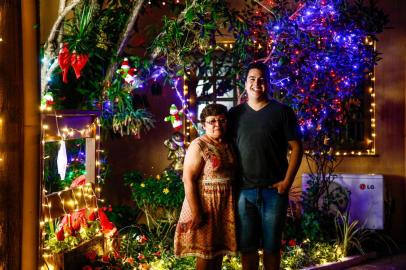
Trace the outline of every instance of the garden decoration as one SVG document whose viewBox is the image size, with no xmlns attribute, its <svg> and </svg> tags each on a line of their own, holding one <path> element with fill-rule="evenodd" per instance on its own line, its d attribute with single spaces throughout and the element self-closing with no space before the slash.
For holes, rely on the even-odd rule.
<svg viewBox="0 0 406 270">
<path fill-rule="evenodd" d="M 171 162 L 168 169 L 172 169 L 172 170 L 180 172 L 183 170 L 183 165 L 185 154 L 184 141 L 184 137 L 181 133 L 177 132 L 173 134 L 172 134 L 171 138 L 165 140 L 164 144 L 168 149 L 168 157 L 167 157 Z"/>
<path fill-rule="evenodd" d="M 170 115 L 165 117 L 164 120 L 164 121 L 169 122 L 171 122 L 172 126 L 173 127 L 175 131 L 179 131 L 182 127 L 182 120 L 181 118 L 183 114 L 183 109 L 179 110 L 175 104 L 172 104 L 169 109 L 169 111 Z"/>
<path fill-rule="evenodd" d="M 69 269 L 67 264 L 72 263 L 71 256 L 86 245 L 104 247 L 104 242 L 109 243 L 107 239 L 115 233 L 115 227 L 106 217 L 98 205 L 100 189 L 98 185 L 102 182 L 100 148 L 99 143 L 100 136 L 99 131 L 100 125 L 97 112 L 69 111 L 56 111 L 48 114 L 42 114 L 42 139 L 43 143 L 42 156 L 43 163 L 42 202 L 40 227 L 42 239 L 41 244 L 41 264 L 65 269 Z M 83 144 L 86 150 L 86 155 L 81 148 Z M 57 164 L 56 157 L 62 161 Z M 73 171 L 71 167 L 77 167 Z"/>
<path fill-rule="evenodd" d="M 58 172 L 60 176 L 61 180 L 64 180 L 66 171 L 67 161 L 66 144 L 64 140 L 61 140 L 60 143 L 60 147 L 58 153 L 57 160 Z"/>
<path fill-rule="evenodd" d="M 130 66 L 129 60 L 128 58 L 124 58 L 122 63 L 121 64 L 120 68 L 115 72 L 121 75 L 121 76 L 125 81 L 127 83 L 136 88 L 140 85 L 140 80 L 138 79 L 136 74 L 137 70 L 136 68 Z"/>
<path fill-rule="evenodd" d="M 54 109 L 80 108 L 97 109 L 103 109 L 101 123 L 104 127 L 122 135 L 133 135 L 137 137 L 154 126 L 152 116 L 145 108 L 136 108 L 133 104 L 131 98 L 132 90 L 140 86 L 144 82 L 132 73 L 136 70 L 130 68 L 126 71 L 120 70 L 126 73 L 126 80 L 122 83 L 119 76 L 114 76 L 117 69 L 116 59 L 121 57 L 144 1 L 130 1 L 123 3 L 112 1 L 105 5 L 101 5 L 96 1 L 76 0 L 74 1 L 60 1 L 58 16 L 44 45 L 41 70 L 41 93 L 43 98 L 47 94 L 53 95 Z M 71 80 L 73 73 L 76 79 L 83 77 L 79 80 Z M 41 109 L 46 110 L 51 108 L 43 105 Z M 70 72 L 70 66 L 74 72 Z M 128 89 L 128 84 L 132 88 Z"/>
<path fill-rule="evenodd" d="M 72 53 L 69 52 L 68 45 L 69 44 L 65 43 L 60 51 L 58 57 L 58 63 L 62 71 L 63 81 L 64 83 L 68 83 L 68 79 L 67 78 L 69 68 L 71 65 L 74 70 L 76 77 L 76 79 L 79 79 L 81 75 L 81 71 L 87 63 L 89 56 L 88 54 L 77 54 L 75 51 Z"/>
</svg>

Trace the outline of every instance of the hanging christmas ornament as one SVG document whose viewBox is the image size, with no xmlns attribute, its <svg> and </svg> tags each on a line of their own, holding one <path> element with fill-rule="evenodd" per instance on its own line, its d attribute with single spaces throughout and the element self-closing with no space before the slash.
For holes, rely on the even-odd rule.
<svg viewBox="0 0 406 270">
<path fill-rule="evenodd" d="M 181 116 L 183 116 L 183 109 L 179 111 L 175 104 L 172 104 L 169 109 L 170 115 L 164 118 L 164 121 L 168 122 L 170 121 L 175 131 L 179 131 L 182 127 L 182 123 Z"/>
<path fill-rule="evenodd" d="M 137 87 L 142 83 L 139 78 L 138 79 L 136 73 L 137 69 L 135 68 L 130 66 L 129 60 L 128 58 L 124 58 L 119 69 L 116 72 L 121 75 L 121 76 L 125 81 L 127 83 L 135 87 Z"/>
<path fill-rule="evenodd" d="M 89 56 L 88 54 L 78 54 L 74 51 L 71 56 L 70 58 L 71 64 L 73 68 L 77 79 L 79 79 L 81 75 L 81 71 L 87 63 Z"/>
<path fill-rule="evenodd" d="M 60 51 L 59 52 L 58 59 L 58 63 L 62 71 L 63 78 L 63 82 L 66 83 L 68 82 L 67 78 L 70 62 L 70 54 L 67 43 L 64 43 L 64 44 Z"/>
<path fill-rule="evenodd" d="M 58 173 L 60 176 L 61 180 L 64 180 L 65 178 L 67 164 L 67 160 L 66 145 L 64 140 L 61 140 L 60 143 L 60 148 L 58 152 L 57 161 Z"/>
</svg>

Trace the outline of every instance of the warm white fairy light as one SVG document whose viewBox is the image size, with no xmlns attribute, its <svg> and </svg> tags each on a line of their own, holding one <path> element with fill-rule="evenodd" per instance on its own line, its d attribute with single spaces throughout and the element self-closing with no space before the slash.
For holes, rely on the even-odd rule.
<svg viewBox="0 0 406 270">
<path fill-rule="evenodd" d="M 100 194 L 101 188 L 96 186 L 96 189 L 89 181 L 83 185 L 71 189 L 67 188 L 64 190 L 52 194 L 46 195 L 47 191 L 43 188 L 44 200 L 42 210 L 43 214 L 41 219 L 39 222 L 42 236 L 45 232 L 44 227 L 46 223 L 53 223 L 52 214 L 55 210 L 53 210 L 53 204 L 58 205 L 55 207 L 63 209 L 64 215 L 70 216 L 70 213 L 74 213 L 79 211 L 83 208 L 98 211 L 98 194 Z M 100 157 L 100 152 L 105 152 L 100 149 L 100 126 L 101 126 L 99 118 L 96 118 L 94 122 L 82 129 L 77 129 L 66 127 L 59 129 L 58 124 L 58 119 L 65 117 L 55 113 L 55 117 L 57 133 L 61 140 L 73 139 L 79 137 L 93 137 L 96 142 L 95 156 L 97 167 L 101 166 Z M 53 138 L 47 133 L 52 126 L 46 124 L 42 126 L 42 141 L 43 148 L 48 140 L 53 142 Z M 48 269 L 55 269 L 53 263 L 48 263 Z M 97 177 L 98 181 L 101 178 L 99 168 L 97 168 Z M 51 257 L 48 252 L 44 252 L 43 254 L 45 258 Z M 43 247 L 42 250 L 45 251 L 47 247 Z M 49 158 L 49 156 L 43 156 L 43 158 Z M 44 178 L 44 169 L 42 172 Z M 102 235 L 101 231 L 98 235 Z M 50 202 L 51 198 L 53 203 Z"/>
<path fill-rule="evenodd" d="M 376 144 L 376 111 L 375 90 L 374 86 L 375 82 L 375 77 L 374 72 L 370 72 L 369 75 L 370 80 L 372 85 L 368 88 L 368 92 L 370 96 L 371 103 L 370 104 L 369 112 L 371 113 L 370 118 L 370 130 L 371 138 L 366 138 L 365 140 L 367 149 L 363 151 L 357 151 L 359 152 L 352 151 L 349 153 L 345 153 L 347 152 L 342 153 L 338 151 L 334 154 L 338 156 L 341 155 L 352 155 L 356 156 L 369 155 L 374 155 L 376 154 L 375 150 Z M 373 43 L 371 44 L 368 37 L 364 41 L 370 45 L 375 45 L 375 43 L 371 41 Z"/>
</svg>

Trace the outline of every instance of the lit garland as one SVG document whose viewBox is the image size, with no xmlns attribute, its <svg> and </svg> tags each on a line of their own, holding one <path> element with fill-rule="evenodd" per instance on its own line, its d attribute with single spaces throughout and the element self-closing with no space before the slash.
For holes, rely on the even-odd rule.
<svg viewBox="0 0 406 270">
<path fill-rule="evenodd" d="M 42 133 L 42 142 L 43 148 L 46 142 L 82 138 L 94 138 L 95 142 L 95 164 L 96 174 L 94 180 L 95 184 L 91 183 L 92 179 L 86 179 L 86 183 L 70 188 L 67 187 L 63 190 L 46 195 L 48 191 L 43 188 L 43 194 L 42 213 L 40 223 L 41 234 L 43 242 L 46 236 L 45 224 L 49 224 L 51 232 L 55 232 L 54 223 L 54 217 L 59 218 L 66 215 L 69 219 L 72 214 L 77 213 L 85 209 L 95 213 L 99 210 L 98 202 L 104 202 L 104 200 L 99 198 L 101 190 L 99 185 L 103 180 L 100 175 L 101 162 L 100 161 L 100 153 L 104 151 L 100 149 L 100 125 L 99 118 L 95 116 L 92 123 L 88 124 L 83 128 L 79 129 L 68 127 L 59 128 L 59 126 L 65 116 L 56 112 L 53 114 L 43 115 L 48 118 L 43 118 Z M 48 261 L 53 255 L 48 252 L 47 247 L 43 247 L 42 256 L 48 264 L 47 268 L 52 266 L 52 260 Z M 80 161 L 78 157 L 69 160 L 72 162 Z M 56 125 L 51 125 L 51 119 L 54 119 Z M 50 156 L 42 156 L 43 161 Z M 51 126 L 57 129 L 51 132 Z M 44 180 L 44 168 L 42 169 L 42 175 Z M 75 114 L 65 117 L 75 117 Z M 83 116 L 83 114 L 79 114 L 76 116 Z M 94 236 L 101 235 L 100 232 Z M 45 154 L 44 147 L 42 153 Z M 88 229 L 94 230 L 93 227 Z M 91 156 L 91 153 L 86 154 Z"/>
<path fill-rule="evenodd" d="M 187 77 L 188 76 L 184 75 L 183 80 L 183 97 L 181 94 L 178 89 L 178 84 L 180 79 L 179 77 L 172 80 L 173 84 L 172 89 L 176 91 L 177 96 L 181 102 L 183 110 L 184 110 L 185 114 L 185 131 L 184 142 L 186 146 L 190 143 L 190 137 L 191 127 L 195 128 L 197 132 L 198 129 L 196 124 L 193 120 L 194 115 L 195 114 L 190 111 L 191 100 L 189 94 L 188 86 L 187 81 Z"/>
</svg>

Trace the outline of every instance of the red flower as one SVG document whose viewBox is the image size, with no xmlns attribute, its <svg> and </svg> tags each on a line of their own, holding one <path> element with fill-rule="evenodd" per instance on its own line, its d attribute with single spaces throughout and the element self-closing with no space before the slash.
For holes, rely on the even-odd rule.
<svg viewBox="0 0 406 270">
<path fill-rule="evenodd" d="M 111 260 L 110 259 L 108 255 L 103 255 L 102 258 L 102 262 L 107 263 Z"/>
<path fill-rule="evenodd" d="M 79 219 L 77 219 L 72 222 L 72 226 L 71 226 L 73 230 L 78 231 L 80 229 L 81 225 L 81 220 Z"/>
<path fill-rule="evenodd" d="M 293 238 L 292 240 L 289 240 L 288 245 L 291 247 L 296 246 L 296 242 Z"/>
<path fill-rule="evenodd" d="M 85 255 L 86 259 L 87 259 L 91 261 L 95 261 L 97 256 L 97 255 L 96 251 L 92 250 L 94 251 L 91 251 L 85 254 L 87 255 Z"/>
<path fill-rule="evenodd" d="M 142 236 L 137 236 L 136 240 L 141 244 L 143 244 L 148 241 L 148 238 L 144 235 L 140 235 Z"/>
<path fill-rule="evenodd" d="M 131 257 L 129 257 L 125 259 L 125 262 L 130 264 L 131 265 L 135 264 L 134 263 L 134 259 Z"/>
<path fill-rule="evenodd" d="M 159 251 L 156 252 L 152 254 L 155 256 L 160 257 L 161 256 L 161 252 Z"/>
<path fill-rule="evenodd" d="M 146 259 L 145 258 L 145 256 L 143 254 L 139 253 L 137 258 L 140 260 Z"/>
<path fill-rule="evenodd" d="M 64 239 L 64 231 L 63 227 L 56 233 L 56 237 L 58 241 L 63 241 Z"/>
<path fill-rule="evenodd" d="M 283 246 L 284 245 L 286 244 L 286 240 L 282 240 L 281 242 Z"/>
<path fill-rule="evenodd" d="M 87 266 L 82 267 L 82 270 L 93 270 L 93 268 L 89 265 L 85 265 Z"/>
<path fill-rule="evenodd" d="M 149 265 L 146 263 L 143 263 L 139 264 L 139 265 L 138 269 L 142 270 L 146 270 L 150 269 Z"/>
</svg>

